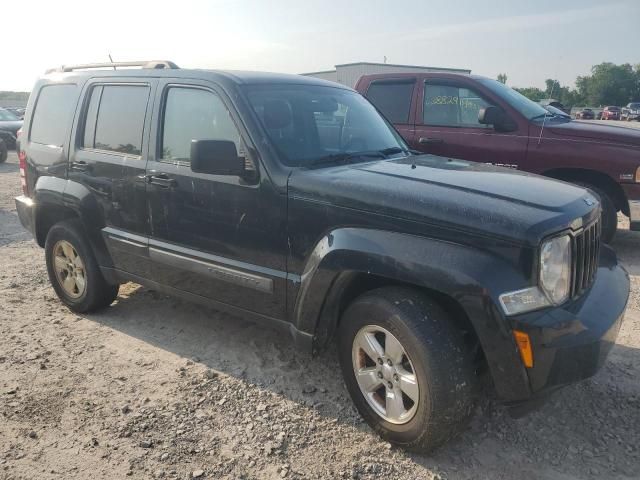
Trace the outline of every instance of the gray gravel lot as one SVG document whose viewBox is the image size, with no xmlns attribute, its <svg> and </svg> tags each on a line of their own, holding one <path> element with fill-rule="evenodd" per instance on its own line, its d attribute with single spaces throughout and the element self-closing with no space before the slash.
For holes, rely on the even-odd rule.
<svg viewBox="0 0 640 480">
<path fill-rule="evenodd" d="M 333 349 L 316 359 L 296 351 L 282 335 L 231 316 L 195 306 L 128 283 L 122 287 L 118 301 L 103 313 L 78 316 L 59 304 L 46 278 L 43 254 L 18 223 L 12 198 L 20 192 L 17 161 L 14 154 L 0 169 L 0 479 L 93 478 L 339 479 L 574 479 L 593 478 L 640 479 L 640 234 L 627 231 L 624 223 L 614 246 L 632 277 L 632 293 L 628 314 L 610 358 L 596 378 L 557 392 L 539 411 L 514 421 L 503 408 L 489 399 L 480 406 L 469 430 L 458 439 L 429 456 L 408 454 L 383 442 L 359 419 L 345 390 Z"/>
</svg>

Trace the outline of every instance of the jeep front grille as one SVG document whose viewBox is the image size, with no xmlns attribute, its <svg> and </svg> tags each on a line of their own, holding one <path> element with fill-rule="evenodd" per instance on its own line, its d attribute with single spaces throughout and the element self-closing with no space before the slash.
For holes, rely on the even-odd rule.
<svg viewBox="0 0 640 480">
<path fill-rule="evenodd" d="M 581 295 L 592 283 L 594 279 L 598 265 L 600 247 L 601 223 L 600 219 L 586 227 L 573 238 L 573 265 L 572 288 L 572 298 Z"/>
</svg>

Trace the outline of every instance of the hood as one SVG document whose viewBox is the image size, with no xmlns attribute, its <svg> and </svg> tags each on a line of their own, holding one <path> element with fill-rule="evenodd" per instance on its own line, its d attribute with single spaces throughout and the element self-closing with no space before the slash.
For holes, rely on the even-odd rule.
<svg viewBox="0 0 640 480">
<path fill-rule="evenodd" d="M 620 126 L 590 122 L 575 121 L 572 121 L 560 124 L 553 124 L 547 123 L 544 128 L 549 130 L 553 133 L 560 136 L 589 139 L 600 142 L 622 144 L 636 147 L 640 146 L 640 129 L 636 129 L 629 127 Z"/>
<path fill-rule="evenodd" d="M 434 225 L 457 230 L 464 230 L 488 236 L 496 236 L 521 243 L 538 244 L 543 237 L 567 228 L 578 228 L 594 219 L 600 212 L 598 201 L 586 190 L 573 185 L 510 169 L 428 155 L 422 155 L 397 159 L 315 169 L 299 169 L 292 172 L 289 181 L 289 195 L 301 199 Z M 362 219 L 366 224 L 366 214 Z"/>
<path fill-rule="evenodd" d="M 23 121 L 21 120 L 17 120 L 19 121 L 0 121 L 0 131 L 8 131 L 14 134 L 15 135 L 18 130 L 23 126 Z"/>
</svg>

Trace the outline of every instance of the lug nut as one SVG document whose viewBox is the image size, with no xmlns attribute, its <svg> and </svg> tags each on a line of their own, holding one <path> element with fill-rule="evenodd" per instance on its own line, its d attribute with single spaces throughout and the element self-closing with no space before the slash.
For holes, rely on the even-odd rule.
<svg viewBox="0 0 640 480">
<path fill-rule="evenodd" d="M 381 379 L 383 378 L 383 376 L 382 372 L 378 372 L 377 375 L 378 378 Z"/>
<path fill-rule="evenodd" d="M 392 360 L 390 359 L 388 359 L 387 362 L 388 366 L 393 366 Z"/>
<path fill-rule="evenodd" d="M 394 374 L 394 376 L 393 377 L 396 382 L 400 381 L 399 380 L 399 378 L 398 374 Z"/>
<path fill-rule="evenodd" d="M 393 385 L 390 381 L 389 383 L 388 381 L 387 386 L 389 389 L 393 389 Z"/>
<path fill-rule="evenodd" d="M 383 362 L 382 358 L 378 358 L 378 362 L 381 366 L 383 363 Z"/>
</svg>

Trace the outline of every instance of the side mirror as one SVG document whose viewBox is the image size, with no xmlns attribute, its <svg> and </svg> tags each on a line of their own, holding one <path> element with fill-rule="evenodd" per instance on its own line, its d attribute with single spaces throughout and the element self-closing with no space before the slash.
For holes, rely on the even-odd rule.
<svg viewBox="0 0 640 480">
<path fill-rule="evenodd" d="M 190 155 L 191 169 L 193 172 L 217 175 L 234 175 L 239 176 L 244 173 L 244 159 L 238 156 L 235 143 L 231 141 L 221 140 L 192 140 Z"/>
<path fill-rule="evenodd" d="M 480 110 L 478 116 L 478 122 L 481 124 L 492 125 L 496 131 L 506 132 L 515 130 L 517 126 L 513 120 L 501 109 L 495 106 L 489 106 Z"/>
</svg>

